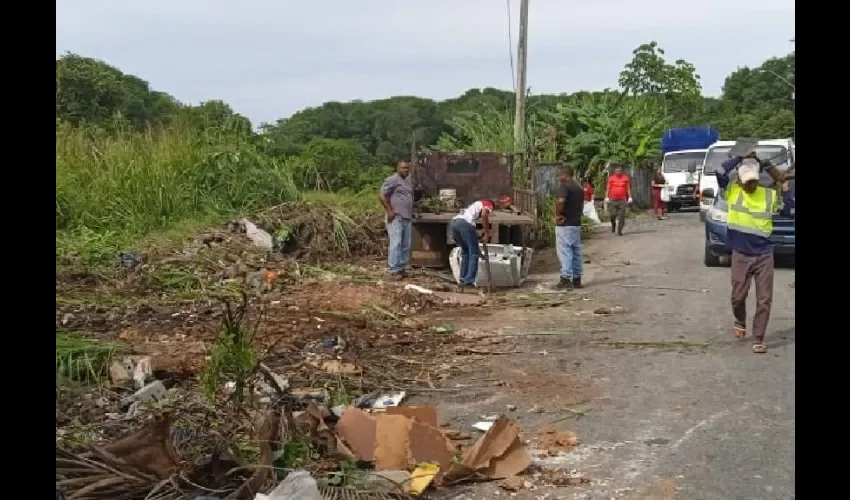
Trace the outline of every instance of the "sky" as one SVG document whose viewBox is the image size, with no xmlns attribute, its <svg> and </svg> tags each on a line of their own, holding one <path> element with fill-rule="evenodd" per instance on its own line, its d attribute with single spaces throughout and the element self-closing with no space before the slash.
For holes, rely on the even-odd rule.
<svg viewBox="0 0 850 500">
<path fill-rule="evenodd" d="M 370 100 L 399 95 L 414 95 L 438 99 L 454 98 L 471 88 L 513 88 L 510 53 L 516 51 L 520 0 L 148 0 L 141 2 L 106 0 L 56 0 L 56 57 L 69 52 L 99 59 L 149 82 L 151 87 L 190 104 L 221 98 L 257 125 L 289 116 L 298 110 L 331 101 Z M 719 96 L 726 76 L 741 66 L 759 66 L 766 58 L 783 56 L 794 49 L 795 0 L 715 0 L 693 3 L 675 0 L 530 0 L 528 38 L 528 85 L 534 94 L 617 88 L 617 77 L 637 46 L 655 39 L 666 51 L 667 60 L 686 59 L 695 65 L 706 95 Z"/>
</svg>

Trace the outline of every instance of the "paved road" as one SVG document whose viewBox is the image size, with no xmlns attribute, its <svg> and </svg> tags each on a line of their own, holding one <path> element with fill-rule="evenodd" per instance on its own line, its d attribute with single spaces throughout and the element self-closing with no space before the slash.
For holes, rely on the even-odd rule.
<svg viewBox="0 0 850 500">
<path fill-rule="evenodd" d="M 544 460 L 546 465 L 586 472 L 594 481 L 588 486 L 520 492 L 515 498 L 538 498 L 731 500 L 786 499 L 795 498 L 795 331 L 793 267 L 776 270 L 774 304 L 767 338 L 768 354 L 752 354 L 749 341 L 739 342 L 732 337 L 728 268 L 707 268 L 702 264 L 704 231 L 695 213 L 682 213 L 663 221 L 630 222 L 623 237 L 602 233 L 592 241 L 591 249 L 597 249 L 586 271 L 588 294 L 596 300 L 623 307 L 623 313 L 609 316 L 605 342 L 600 345 L 600 333 L 568 333 L 569 315 L 551 315 L 546 329 L 563 330 L 565 335 L 542 338 L 551 356 L 560 358 L 559 366 L 584 379 L 598 381 L 606 387 L 606 396 L 591 403 L 586 417 L 566 423 L 577 432 L 583 444 L 569 454 Z M 708 292 L 629 287 L 620 285 L 660 286 L 704 290 Z M 455 498 L 480 498 L 481 492 L 456 493 Z"/>
</svg>

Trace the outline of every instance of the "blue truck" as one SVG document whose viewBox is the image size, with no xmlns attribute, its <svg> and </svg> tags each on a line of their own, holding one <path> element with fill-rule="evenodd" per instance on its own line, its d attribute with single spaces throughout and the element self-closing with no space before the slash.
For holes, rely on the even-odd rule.
<svg viewBox="0 0 850 500">
<path fill-rule="evenodd" d="M 705 215 L 705 247 L 704 264 L 708 267 L 716 267 L 722 264 L 721 258 L 730 256 L 731 250 L 727 244 L 727 221 L 728 205 L 723 196 L 714 192 L 714 187 L 705 187 L 702 194 L 703 198 L 713 200 Z M 778 212 L 773 215 L 773 232 L 770 238 L 776 255 L 795 256 L 795 207 L 782 201 Z M 793 171 L 795 151 L 793 139 L 759 140 L 755 150 L 759 158 L 770 159 L 772 165 L 784 172 Z M 714 170 L 724 160 L 728 158 L 728 154 L 734 146 L 733 141 L 728 144 L 724 142 L 712 146 L 708 154 L 704 171 L 704 175 L 715 175 Z M 767 172 L 763 172 L 760 183 L 766 186 L 774 183 Z M 790 198 L 795 196 L 795 178 L 788 179 Z"/>
<path fill-rule="evenodd" d="M 668 207 L 672 213 L 686 207 L 699 207 L 699 177 L 704 162 L 707 149 L 719 139 L 719 133 L 711 126 L 694 126 L 690 127 L 671 128 L 665 131 L 661 139 L 661 148 L 663 156 L 662 169 L 667 184 L 663 189 L 667 190 L 669 196 Z"/>
</svg>

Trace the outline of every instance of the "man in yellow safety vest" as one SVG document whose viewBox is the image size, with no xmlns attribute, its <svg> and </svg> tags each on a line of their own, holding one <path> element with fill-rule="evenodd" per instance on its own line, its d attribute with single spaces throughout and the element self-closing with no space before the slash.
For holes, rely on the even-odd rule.
<svg viewBox="0 0 850 500">
<path fill-rule="evenodd" d="M 729 158 L 716 172 L 719 187 L 724 189 L 724 197 L 728 205 L 727 226 L 727 244 L 731 249 L 731 302 L 735 321 L 733 331 L 736 338 L 743 339 L 746 335 L 746 302 L 751 283 L 755 281 L 756 295 L 756 309 L 752 325 L 753 343 L 752 348 L 754 353 L 766 353 L 767 349 L 764 340 L 772 305 L 774 274 L 774 263 L 773 246 L 769 238 L 773 230 L 773 214 L 778 210 L 780 193 L 775 189 L 759 185 L 760 171 L 768 169 L 775 180 L 781 183 L 783 179 L 781 173 L 767 162 L 760 161 L 753 152 L 749 156 Z"/>
</svg>

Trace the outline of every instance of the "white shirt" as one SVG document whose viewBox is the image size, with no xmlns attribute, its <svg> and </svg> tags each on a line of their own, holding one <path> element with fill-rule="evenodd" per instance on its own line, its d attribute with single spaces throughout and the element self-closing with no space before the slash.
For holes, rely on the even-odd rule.
<svg viewBox="0 0 850 500">
<path fill-rule="evenodd" d="M 475 226 L 476 222 L 485 210 L 489 213 L 493 210 L 486 206 L 480 201 L 476 201 L 463 210 L 459 214 L 454 217 L 454 219 L 462 219 Z"/>
</svg>

